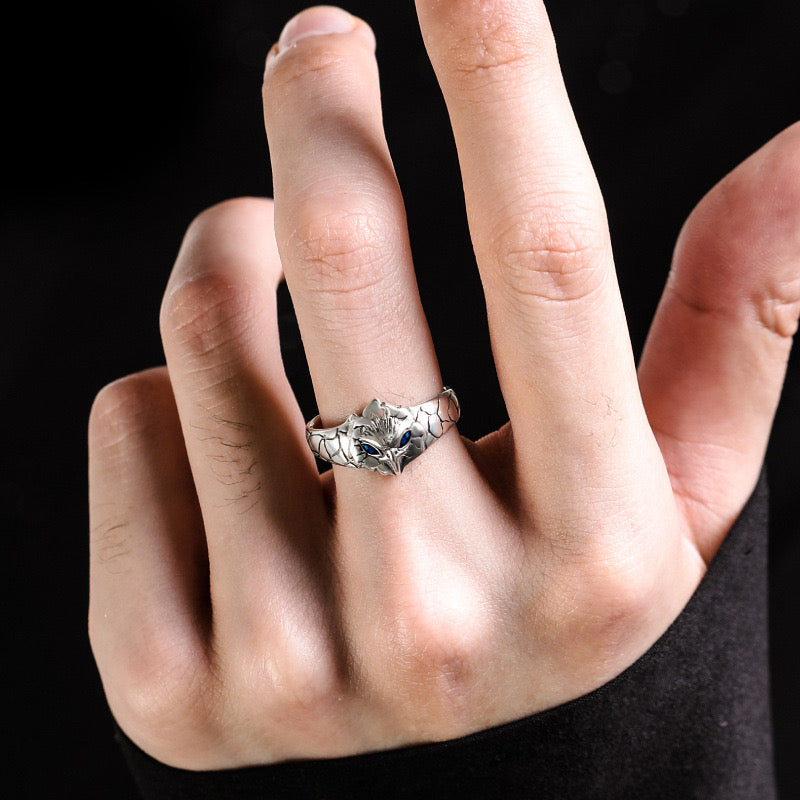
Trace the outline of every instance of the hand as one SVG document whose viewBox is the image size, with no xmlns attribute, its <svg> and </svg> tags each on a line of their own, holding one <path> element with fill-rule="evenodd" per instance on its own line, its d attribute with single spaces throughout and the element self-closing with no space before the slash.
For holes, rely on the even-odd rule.
<svg viewBox="0 0 800 800">
<path fill-rule="evenodd" d="M 90 635 L 110 707 L 124 731 L 152 756 L 174 766 L 209 769 L 308 757 L 329 757 L 451 738 L 561 704 L 607 682 L 642 655 L 678 615 L 750 494 L 760 470 L 800 308 L 800 126 L 784 132 L 730 174 L 697 206 L 680 235 L 672 270 L 637 375 L 616 280 L 602 199 L 566 96 L 544 7 L 530 0 L 417 0 L 421 29 L 449 109 L 461 163 L 471 234 L 485 292 L 494 356 L 510 422 L 474 444 L 449 431 L 397 478 L 337 466 L 320 477 L 304 436 L 304 422 L 280 362 L 275 291 L 284 271 L 294 301 L 323 425 L 335 425 L 375 397 L 400 406 L 423 402 L 441 392 L 442 380 L 415 284 L 401 198 L 382 131 L 373 35 L 366 24 L 330 6 L 305 12 L 292 20 L 267 58 L 264 105 L 276 201 L 259 200 L 230 200 L 199 215 L 187 233 L 165 294 L 161 323 L 167 366 L 124 378 L 99 393 L 90 420 L 92 549 Z"/>
</svg>

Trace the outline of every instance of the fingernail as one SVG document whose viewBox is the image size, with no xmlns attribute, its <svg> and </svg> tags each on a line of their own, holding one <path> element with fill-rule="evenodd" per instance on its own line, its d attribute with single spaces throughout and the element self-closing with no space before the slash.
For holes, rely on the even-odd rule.
<svg viewBox="0 0 800 800">
<path fill-rule="evenodd" d="M 341 34 L 348 33 L 354 30 L 358 23 L 357 18 L 337 7 L 331 6 L 317 6 L 302 11 L 290 20 L 285 26 L 278 40 L 279 52 L 287 49 L 302 39 L 311 36 L 325 34 Z"/>
</svg>

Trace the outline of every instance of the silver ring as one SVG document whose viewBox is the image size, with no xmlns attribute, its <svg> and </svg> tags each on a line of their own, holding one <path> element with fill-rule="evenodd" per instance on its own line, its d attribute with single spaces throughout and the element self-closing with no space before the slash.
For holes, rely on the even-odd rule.
<svg viewBox="0 0 800 800">
<path fill-rule="evenodd" d="M 385 475 L 399 475 L 408 464 L 420 455 L 457 422 L 460 416 L 460 406 L 454 391 L 445 386 L 442 392 L 435 398 L 419 405 L 407 407 L 389 405 L 376 398 L 369 403 L 361 414 L 352 414 L 338 426 L 324 429 L 314 427 L 319 421 L 319 415 L 306 424 L 306 436 L 310 449 L 319 459 L 337 465 L 375 471 Z"/>
</svg>

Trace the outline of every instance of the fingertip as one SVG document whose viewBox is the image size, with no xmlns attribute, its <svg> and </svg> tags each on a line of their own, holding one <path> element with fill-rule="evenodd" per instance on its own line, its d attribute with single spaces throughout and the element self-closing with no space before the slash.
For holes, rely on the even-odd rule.
<svg viewBox="0 0 800 800">
<path fill-rule="evenodd" d="M 320 5 L 303 10 L 290 19 L 285 25 L 279 37 L 278 43 L 279 49 L 287 49 L 308 36 L 332 34 L 344 34 L 352 32 L 357 26 L 358 20 L 348 12 L 335 6 L 325 5 Z"/>
<path fill-rule="evenodd" d="M 336 6 L 321 5 L 308 8 L 298 13 L 286 23 L 277 41 L 269 51 L 267 58 L 267 66 L 277 57 L 294 48 L 303 40 L 319 36 L 351 34 L 365 42 L 374 50 L 376 42 L 374 34 L 370 26 L 361 19 Z"/>
</svg>

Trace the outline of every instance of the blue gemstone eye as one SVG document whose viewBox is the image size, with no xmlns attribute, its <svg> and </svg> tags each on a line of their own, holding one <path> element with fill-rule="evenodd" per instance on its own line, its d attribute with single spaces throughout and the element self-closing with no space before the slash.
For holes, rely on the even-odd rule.
<svg viewBox="0 0 800 800">
<path fill-rule="evenodd" d="M 368 454 L 374 456 L 378 456 L 378 451 L 372 446 L 366 443 L 361 442 L 361 445 L 364 451 Z"/>
<path fill-rule="evenodd" d="M 411 435 L 411 431 L 409 430 L 404 433 L 400 441 L 400 446 L 404 446 L 405 445 L 410 441 Z"/>
</svg>

